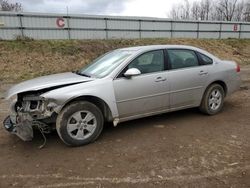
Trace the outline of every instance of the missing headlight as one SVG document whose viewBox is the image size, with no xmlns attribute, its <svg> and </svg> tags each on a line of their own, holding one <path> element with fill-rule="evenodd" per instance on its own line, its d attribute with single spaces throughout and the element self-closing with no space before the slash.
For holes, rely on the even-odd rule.
<svg viewBox="0 0 250 188">
<path fill-rule="evenodd" d="M 43 105 L 43 101 L 25 101 L 27 100 L 23 101 L 23 106 L 22 104 L 24 112 L 35 112 L 37 111 L 42 112 L 44 110 Z"/>
<path fill-rule="evenodd" d="M 37 109 L 39 102 L 40 101 L 30 101 L 30 109 L 33 110 Z"/>
<path fill-rule="evenodd" d="M 30 95 L 32 96 L 27 96 L 23 97 L 22 106 L 22 107 L 25 113 L 26 112 L 42 112 L 44 110 L 43 103 L 44 103 L 43 99 L 39 96 L 38 96 Z"/>
</svg>

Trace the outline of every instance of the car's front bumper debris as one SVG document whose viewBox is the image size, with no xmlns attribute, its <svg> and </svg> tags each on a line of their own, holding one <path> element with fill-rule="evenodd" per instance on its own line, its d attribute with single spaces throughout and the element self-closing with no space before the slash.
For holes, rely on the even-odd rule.
<svg viewBox="0 0 250 188">
<path fill-rule="evenodd" d="M 33 138 L 33 131 L 32 124 L 31 122 L 27 120 L 21 121 L 21 123 L 16 123 L 15 125 L 11 119 L 9 115 L 4 121 L 3 124 L 5 129 L 9 132 L 16 135 L 24 141 L 31 141 Z"/>
</svg>

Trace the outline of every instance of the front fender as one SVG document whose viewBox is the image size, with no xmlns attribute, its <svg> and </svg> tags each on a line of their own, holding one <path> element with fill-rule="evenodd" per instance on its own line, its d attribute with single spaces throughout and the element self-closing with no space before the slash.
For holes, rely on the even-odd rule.
<svg viewBox="0 0 250 188">
<path fill-rule="evenodd" d="M 63 107 L 70 101 L 76 98 L 86 96 L 91 96 L 99 98 L 103 100 L 109 107 L 113 117 L 114 118 L 118 117 L 118 112 L 116 104 L 113 86 L 113 83 L 111 79 L 100 79 L 89 82 L 87 82 L 61 88 L 53 90 L 52 90 L 41 95 L 43 97 L 48 100 L 52 100 L 59 106 L 57 107 L 56 107 L 58 112 L 60 112 Z"/>
</svg>

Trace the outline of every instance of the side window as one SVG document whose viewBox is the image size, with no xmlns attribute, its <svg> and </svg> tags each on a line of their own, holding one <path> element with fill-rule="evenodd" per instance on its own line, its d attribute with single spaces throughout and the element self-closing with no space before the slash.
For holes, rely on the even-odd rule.
<svg viewBox="0 0 250 188">
<path fill-rule="evenodd" d="M 199 62 L 195 52 L 191 50 L 179 49 L 170 49 L 169 51 L 168 49 L 168 54 L 170 62 L 171 68 L 172 69 L 179 69 L 183 68 L 199 66 Z"/>
<path fill-rule="evenodd" d="M 136 68 L 140 70 L 142 74 L 156 72 L 160 71 L 164 71 L 164 54 L 163 50 L 157 50 L 155 51 L 147 52 L 141 55 L 135 59 L 128 65 L 128 69 L 132 68 Z"/>
<path fill-rule="evenodd" d="M 213 64 L 213 60 L 209 57 L 203 54 L 198 52 L 198 54 L 200 58 L 202 65 L 208 65 Z"/>
</svg>

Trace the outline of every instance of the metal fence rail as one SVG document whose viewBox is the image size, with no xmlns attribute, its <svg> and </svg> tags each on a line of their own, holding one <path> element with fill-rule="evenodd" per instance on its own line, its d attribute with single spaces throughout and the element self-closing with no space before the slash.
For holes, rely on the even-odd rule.
<svg viewBox="0 0 250 188">
<path fill-rule="evenodd" d="M 250 22 L 198 21 L 184 21 L 156 18 L 134 17 L 102 16 L 78 15 L 49 14 L 35 13 L 24 13 L 2 12 L 0 10 L 0 38 L 4 40 L 12 40 L 18 37 L 25 37 L 24 36 L 36 39 L 110 39 L 125 38 L 129 39 L 140 38 L 212 38 L 216 39 L 229 38 L 250 38 Z"/>
</svg>

